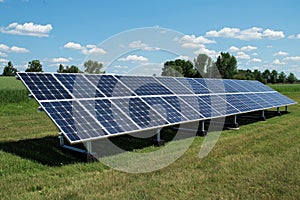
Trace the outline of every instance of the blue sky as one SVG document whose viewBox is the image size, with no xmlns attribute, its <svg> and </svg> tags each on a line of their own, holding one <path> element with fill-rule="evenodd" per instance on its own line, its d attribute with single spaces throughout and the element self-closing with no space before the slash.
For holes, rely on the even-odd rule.
<svg viewBox="0 0 300 200">
<path fill-rule="evenodd" d="M 13 65 L 23 72 L 30 60 L 37 59 L 42 62 L 44 71 L 55 72 L 61 62 L 64 65 L 75 65 L 81 67 L 83 62 L 90 58 L 104 63 L 108 73 L 126 74 L 160 74 L 163 62 L 180 57 L 188 59 L 192 59 L 200 53 L 206 53 L 215 60 L 220 52 L 229 52 L 237 57 L 239 69 L 274 69 L 288 73 L 293 72 L 300 79 L 300 42 L 299 13 L 300 5 L 298 1 L 287 0 L 283 1 L 273 0 L 232 1 L 210 0 L 187 0 L 183 1 L 169 0 L 156 0 L 148 1 L 136 0 L 120 1 L 114 0 L 110 1 L 52 0 L 0 0 L 0 74 L 8 61 L 12 61 Z M 142 27 L 153 27 L 144 31 Z M 165 36 L 160 37 L 157 33 L 164 33 Z M 156 28 L 159 32 L 151 32 Z"/>
</svg>

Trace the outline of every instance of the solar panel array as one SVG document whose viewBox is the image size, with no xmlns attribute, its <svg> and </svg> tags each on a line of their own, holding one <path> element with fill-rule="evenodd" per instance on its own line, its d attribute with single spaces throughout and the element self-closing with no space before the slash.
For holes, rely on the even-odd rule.
<svg viewBox="0 0 300 200">
<path fill-rule="evenodd" d="M 19 77 L 46 112 L 70 142 L 74 143 L 122 134 L 130 133 L 148 129 L 157 128 L 182 123 L 215 118 L 295 104 L 296 102 L 273 90 L 269 87 L 257 81 L 211 79 L 137 76 L 96 75 L 86 74 L 32 73 L 18 73 Z"/>
</svg>

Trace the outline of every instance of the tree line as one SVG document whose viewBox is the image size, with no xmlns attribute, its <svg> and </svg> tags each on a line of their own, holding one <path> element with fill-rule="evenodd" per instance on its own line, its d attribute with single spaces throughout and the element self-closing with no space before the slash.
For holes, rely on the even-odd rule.
<svg viewBox="0 0 300 200">
<path fill-rule="evenodd" d="M 245 70 L 241 69 L 237 69 L 237 59 L 232 55 L 227 52 L 221 52 L 216 61 L 214 62 L 212 58 L 205 54 L 200 54 L 195 58 L 193 62 L 189 61 L 190 60 L 177 59 L 173 61 L 165 61 L 162 71 L 162 76 L 173 76 L 178 77 L 180 76 L 198 78 L 214 78 L 233 79 L 256 80 L 266 84 L 269 83 L 275 84 L 276 83 L 293 83 L 297 81 L 296 77 L 293 73 L 289 73 L 288 75 L 283 72 L 278 72 L 275 70 L 269 71 L 271 70 L 267 69 L 262 72 L 258 70 L 253 71 L 249 69 Z M 83 63 L 83 67 L 84 71 L 82 71 L 76 66 L 64 66 L 60 64 L 57 71 L 59 73 L 85 73 L 102 74 L 106 71 L 102 71 L 103 67 L 103 64 L 97 61 L 89 60 Z M 29 62 L 25 72 L 43 72 L 43 68 L 41 62 L 38 60 L 33 60 Z M 10 60 L 4 68 L 2 75 L 5 76 L 16 76 L 17 70 L 13 65 Z"/>
<path fill-rule="evenodd" d="M 106 72 L 104 71 L 102 71 L 103 65 L 103 64 L 97 61 L 87 60 L 89 61 L 84 62 L 83 67 L 84 67 L 84 71 L 80 71 L 79 67 L 73 65 L 71 66 L 64 66 L 61 64 L 60 63 L 57 72 L 60 73 L 83 73 L 102 74 Z M 40 61 L 38 60 L 33 60 L 29 62 L 28 61 L 28 65 L 25 71 L 26 72 L 43 72 L 43 67 Z M 18 71 L 13 65 L 11 61 L 9 61 L 7 65 L 4 67 L 3 71 L 2 76 L 15 76 Z"/>
<path fill-rule="evenodd" d="M 265 84 L 270 83 L 274 84 L 277 83 L 293 83 L 297 81 L 296 77 L 293 73 L 289 73 L 288 75 L 283 72 L 278 72 L 275 70 L 270 71 L 269 68 L 262 72 L 257 69 L 253 71 L 249 69 L 245 70 L 241 69 L 237 69 L 237 59 L 232 55 L 227 52 L 221 52 L 216 61 L 214 62 L 212 58 L 205 54 L 200 54 L 195 58 L 193 62 L 187 60 L 177 59 L 173 61 L 166 61 L 164 64 L 161 76 L 173 76 L 177 77 L 184 76 L 182 77 L 203 78 L 214 78 L 233 79 L 256 80 L 261 82 Z"/>
</svg>

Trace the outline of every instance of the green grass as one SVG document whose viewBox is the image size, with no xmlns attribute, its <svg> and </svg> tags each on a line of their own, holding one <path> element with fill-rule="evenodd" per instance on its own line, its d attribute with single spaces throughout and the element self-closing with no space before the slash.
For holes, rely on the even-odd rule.
<svg viewBox="0 0 300 200">
<path fill-rule="evenodd" d="M 272 85 L 268 85 L 279 92 L 284 93 L 284 94 L 296 92 L 299 93 L 300 91 L 300 84 L 276 84 Z"/>
<path fill-rule="evenodd" d="M 0 77 L 0 105 L 13 103 L 26 102 L 27 99 L 28 101 L 28 96 L 29 92 L 28 91 L 23 85 L 23 84 L 14 77 Z"/>
<path fill-rule="evenodd" d="M 10 99 L 0 104 L 0 199 L 300 199 L 300 104 L 294 105 L 289 108 L 291 113 L 277 117 L 273 117 L 264 122 L 257 122 L 244 125 L 237 131 L 224 131 L 215 147 L 203 160 L 198 157 L 203 138 L 197 137 L 184 155 L 169 166 L 154 172 L 142 174 L 131 174 L 118 171 L 105 166 L 99 162 L 91 163 L 84 163 L 79 159 L 58 149 L 57 129 L 44 112 L 37 112 L 38 104 L 33 100 L 27 100 L 26 94 L 22 101 L 15 102 L 11 101 L 17 93 L 13 90 L 26 90 L 24 86 L 20 85 L 12 79 L 5 80 L 0 77 L 0 99 Z M 300 101 L 300 86 L 296 85 L 270 86 L 279 90 L 298 102 Z M 150 146 L 143 149 L 133 151 L 146 152 L 157 150 L 158 148 Z M 5 97 L 6 93 L 2 93 L 4 86 L 12 91 L 10 97 Z M 186 141 L 175 141 L 181 143 Z M 136 148 L 140 148 L 137 144 Z"/>
</svg>

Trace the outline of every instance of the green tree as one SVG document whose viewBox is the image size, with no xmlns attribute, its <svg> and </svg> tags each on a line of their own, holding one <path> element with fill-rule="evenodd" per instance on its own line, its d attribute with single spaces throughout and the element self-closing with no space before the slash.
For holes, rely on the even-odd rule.
<svg viewBox="0 0 300 200">
<path fill-rule="evenodd" d="M 270 75 L 270 82 L 273 84 L 277 83 L 278 76 L 278 72 L 276 70 L 272 70 L 271 74 Z"/>
<path fill-rule="evenodd" d="M 296 82 L 297 80 L 296 76 L 292 73 L 290 73 L 287 78 L 287 82 L 292 83 Z"/>
<path fill-rule="evenodd" d="M 262 74 L 262 78 L 264 79 L 266 83 L 270 83 L 271 81 L 271 73 L 267 68 Z"/>
<path fill-rule="evenodd" d="M 197 71 L 196 73 L 196 77 L 207 77 L 209 70 L 210 67 L 212 67 L 213 62 L 212 58 L 205 54 L 199 54 L 194 60 L 194 64 Z"/>
<path fill-rule="evenodd" d="M 256 69 L 253 71 L 254 79 L 263 83 L 265 83 L 264 78 L 263 80 L 261 71 L 260 71 Z"/>
<path fill-rule="evenodd" d="M 278 78 L 278 83 L 285 83 L 286 81 L 286 74 L 284 72 L 280 72 L 282 73 L 279 73 Z"/>
<path fill-rule="evenodd" d="M 42 65 L 39 60 L 33 60 L 28 63 L 28 68 L 24 71 L 27 72 L 43 72 L 42 67 Z"/>
<path fill-rule="evenodd" d="M 255 79 L 254 74 L 250 69 L 244 70 L 241 69 L 237 71 L 237 72 L 233 77 L 234 79 L 247 80 L 253 80 Z"/>
<path fill-rule="evenodd" d="M 187 77 L 195 77 L 196 73 L 196 71 L 194 68 L 193 64 L 189 61 L 178 59 L 174 61 L 168 61 L 164 63 L 164 67 L 162 71 L 162 76 L 173 76 L 178 77 L 182 76 Z"/>
<path fill-rule="evenodd" d="M 102 67 L 103 69 L 103 64 L 97 61 L 89 60 L 85 62 L 84 63 L 84 72 L 94 74 L 104 74 L 105 72 L 106 71 L 101 71 Z"/>
<path fill-rule="evenodd" d="M 4 67 L 3 74 L 1 75 L 6 76 L 15 76 L 17 72 L 17 69 L 13 67 L 12 63 L 10 62 L 12 61 L 9 61 L 7 66 Z"/>
<path fill-rule="evenodd" d="M 216 63 L 216 65 L 222 78 L 227 79 L 232 79 L 235 74 L 237 70 L 237 62 L 236 58 L 232 55 L 231 55 L 227 52 L 221 52 L 221 53 L 218 57 Z"/>
<path fill-rule="evenodd" d="M 67 66 L 66 67 L 66 68 L 61 64 L 60 63 L 59 68 L 57 71 L 59 73 L 79 73 L 81 72 L 78 67 L 77 67 L 73 65 L 71 67 Z"/>
</svg>

